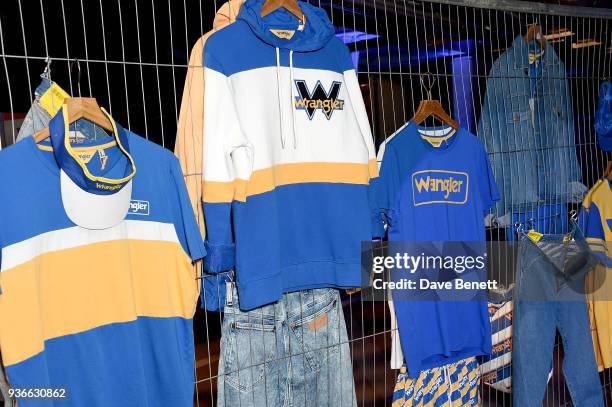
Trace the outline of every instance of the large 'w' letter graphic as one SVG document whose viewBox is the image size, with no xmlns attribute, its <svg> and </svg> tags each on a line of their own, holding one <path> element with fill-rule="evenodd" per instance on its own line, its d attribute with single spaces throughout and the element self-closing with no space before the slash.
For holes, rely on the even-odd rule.
<svg viewBox="0 0 612 407">
<path fill-rule="evenodd" d="M 328 120 L 329 120 L 335 110 L 343 110 L 344 106 L 344 100 L 338 99 L 341 86 L 341 82 L 333 81 L 329 92 L 326 91 L 320 81 L 318 80 L 312 93 L 309 90 L 305 80 L 294 80 L 299 94 L 295 99 L 294 107 L 298 110 L 305 110 L 311 121 L 318 109 L 322 110 Z"/>
</svg>

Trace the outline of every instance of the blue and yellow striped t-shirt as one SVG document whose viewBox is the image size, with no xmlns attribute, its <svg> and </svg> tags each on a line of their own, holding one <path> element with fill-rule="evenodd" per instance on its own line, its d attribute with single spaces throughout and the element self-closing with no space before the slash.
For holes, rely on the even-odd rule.
<svg viewBox="0 0 612 407">
<path fill-rule="evenodd" d="M 59 168 L 49 147 L 37 146 L 31 136 L 0 152 L 0 244 L 1 250 L 0 293 L 0 348 L 9 379 L 13 388 L 64 388 L 67 397 L 60 401 L 29 399 L 20 400 L 21 407 L 62 405 L 67 406 L 191 406 L 193 402 L 194 358 L 192 320 L 200 287 L 191 261 L 204 257 L 205 252 L 177 159 L 168 151 L 120 127 L 125 134 L 137 169 L 133 182 L 130 210 L 124 220 L 112 228 L 97 230 L 85 229 L 72 223 L 65 213 L 60 193 Z M 84 143 L 77 148 L 81 158 L 104 168 L 108 156 L 113 154 L 113 143 L 95 146 Z"/>
</svg>

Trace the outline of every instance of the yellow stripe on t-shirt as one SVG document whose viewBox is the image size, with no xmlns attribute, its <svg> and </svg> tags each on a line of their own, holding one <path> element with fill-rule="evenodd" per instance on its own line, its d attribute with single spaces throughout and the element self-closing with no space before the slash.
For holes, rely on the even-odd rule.
<svg viewBox="0 0 612 407">
<path fill-rule="evenodd" d="M 44 350 L 44 341 L 71 334 L 76 334 L 109 324 L 133 321 L 138 317 L 174 317 L 191 318 L 195 311 L 198 293 L 198 284 L 191 261 L 178 242 L 153 240 L 117 239 L 43 253 L 0 272 L 0 284 L 3 290 L 0 296 L 0 345 L 5 366 L 9 366 L 23 361 Z"/>
</svg>

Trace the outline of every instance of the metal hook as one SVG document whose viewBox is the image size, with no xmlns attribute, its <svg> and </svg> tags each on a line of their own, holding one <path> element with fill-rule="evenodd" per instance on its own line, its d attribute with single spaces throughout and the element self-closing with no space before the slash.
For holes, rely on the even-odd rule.
<svg viewBox="0 0 612 407">
<path fill-rule="evenodd" d="M 517 234 L 522 235 L 520 234 L 524 234 L 526 229 L 534 229 L 535 223 L 535 219 L 531 218 L 524 221 L 516 222 L 513 225 L 516 230 Z"/>
<path fill-rule="evenodd" d="M 436 81 L 436 76 L 429 72 L 420 75 L 420 81 L 421 85 L 426 92 L 428 97 L 428 100 L 432 100 L 432 90 L 434 85 Z M 425 79 L 427 79 L 427 84 L 425 83 Z"/>
<path fill-rule="evenodd" d="M 81 81 L 81 69 L 80 62 L 77 57 L 71 62 L 70 67 L 70 79 L 72 83 L 72 71 L 75 64 L 76 64 L 77 74 L 77 84 L 78 94 L 81 95 L 80 83 Z"/>
<path fill-rule="evenodd" d="M 521 235 L 524 230 L 524 224 L 521 222 L 515 222 L 514 225 L 513 225 L 516 230 L 517 234 Z"/>
<path fill-rule="evenodd" d="M 573 208 L 570 212 L 570 219 L 575 222 L 578 220 L 578 211 L 577 211 L 574 209 Z"/>
<path fill-rule="evenodd" d="M 46 65 L 44 69 L 42 74 L 40 76 L 41 78 L 51 80 L 51 63 L 52 61 L 50 57 L 48 55 L 45 60 Z"/>
</svg>

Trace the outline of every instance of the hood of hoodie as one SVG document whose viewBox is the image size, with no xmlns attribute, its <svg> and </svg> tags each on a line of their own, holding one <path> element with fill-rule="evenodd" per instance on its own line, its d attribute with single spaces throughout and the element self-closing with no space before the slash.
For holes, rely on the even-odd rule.
<svg viewBox="0 0 612 407">
<path fill-rule="evenodd" d="M 213 24 L 213 29 L 217 30 L 222 28 L 236 21 L 236 18 L 239 12 L 241 7 L 245 0 L 229 0 L 220 7 L 215 16 Z"/>
<path fill-rule="evenodd" d="M 261 17 L 261 10 L 264 0 L 245 0 L 236 19 L 245 21 L 249 25 L 256 36 L 266 43 L 277 48 L 287 49 L 299 52 L 315 51 L 324 47 L 334 36 L 335 30 L 325 11 L 321 9 L 300 1 L 298 3 L 304 14 L 306 22 L 302 31 L 298 29 L 300 22 L 297 18 L 283 8 L 278 9 L 264 17 Z M 271 30 L 295 30 L 294 36 L 290 39 L 282 39 L 273 34 Z"/>
</svg>

